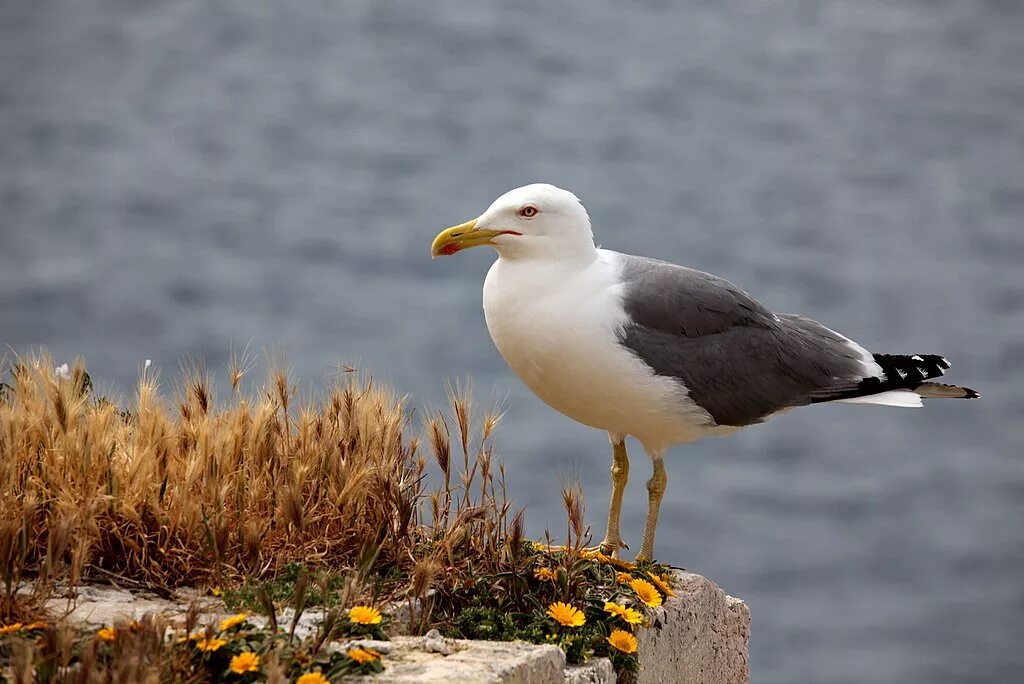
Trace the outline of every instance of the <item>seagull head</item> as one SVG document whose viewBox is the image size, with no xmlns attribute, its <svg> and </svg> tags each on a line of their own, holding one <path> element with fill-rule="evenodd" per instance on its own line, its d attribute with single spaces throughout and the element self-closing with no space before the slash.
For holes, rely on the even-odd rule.
<svg viewBox="0 0 1024 684">
<path fill-rule="evenodd" d="M 511 190 L 494 201 L 486 211 L 477 218 L 443 231 L 434 239 L 431 250 L 432 256 L 450 255 L 467 248 L 485 245 L 493 246 L 502 258 L 521 259 L 569 260 L 594 256 L 595 250 L 589 217 L 578 198 L 570 192 L 548 184 L 533 184 Z"/>
</svg>

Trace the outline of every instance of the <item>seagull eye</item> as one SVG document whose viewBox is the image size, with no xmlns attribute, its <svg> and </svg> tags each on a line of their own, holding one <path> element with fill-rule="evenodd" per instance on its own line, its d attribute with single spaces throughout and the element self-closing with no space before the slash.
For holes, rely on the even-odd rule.
<svg viewBox="0 0 1024 684">
<path fill-rule="evenodd" d="M 524 218 L 531 218 L 538 214 L 538 209 L 531 205 L 526 205 L 519 209 L 517 215 Z"/>
</svg>

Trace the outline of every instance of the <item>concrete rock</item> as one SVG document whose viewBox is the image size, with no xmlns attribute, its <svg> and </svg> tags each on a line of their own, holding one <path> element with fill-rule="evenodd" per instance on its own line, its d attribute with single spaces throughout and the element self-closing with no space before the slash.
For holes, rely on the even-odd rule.
<svg viewBox="0 0 1024 684">
<path fill-rule="evenodd" d="M 614 667 L 608 658 L 595 658 L 582 665 L 567 666 L 564 677 L 564 684 L 615 684 L 616 678 Z"/>
<path fill-rule="evenodd" d="M 451 649 L 446 640 L 437 629 L 432 629 L 423 637 L 423 647 L 426 652 L 437 653 L 443 655 L 451 655 Z"/>
<path fill-rule="evenodd" d="M 316 634 L 320 626 L 326 618 L 326 610 L 317 606 L 306 610 L 301 614 L 295 628 L 295 636 L 300 639 Z M 287 607 L 279 610 L 276 617 L 279 628 L 286 631 L 290 630 L 294 618 L 295 612 L 293 608 Z M 270 620 L 264 616 L 255 615 L 250 618 L 251 622 L 261 628 L 267 628 Z"/>
<path fill-rule="evenodd" d="M 183 589 L 176 592 L 172 598 L 163 598 L 149 592 L 135 591 L 108 585 L 83 585 L 76 588 L 73 594 L 65 590 L 64 595 L 48 600 L 46 605 L 54 614 L 64 614 L 70 607 L 69 620 L 93 628 L 112 625 L 117 621 L 139 619 L 148 614 L 166 618 L 177 626 L 184 623 L 184 616 L 190 604 L 196 601 L 207 620 L 210 613 L 222 615 L 227 611 L 219 599 L 203 595 L 197 590 Z"/>
<path fill-rule="evenodd" d="M 745 603 L 722 592 L 717 585 L 702 576 L 683 571 L 676 571 L 676 596 L 649 614 L 650 627 L 638 631 L 640 669 L 638 684 L 660 684 L 664 682 L 683 684 L 746 684 L 749 680 L 749 664 L 748 647 L 750 631 L 750 613 Z"/>
<path fill-rule="evenodd" d="M 373 677 L 353 678 L 353 681 L 402 684 L 447 684 L 451 682 L 462 684 L 559 684 L 563 681 L 565 669 L 565 656 L 559 648 L 549 645 L 535 645 L 522 642 L 499 642 L 456 640 L 448 640 L 450 656 L 429 652 L 424 649 L 424 638 L 398 637 L 391 642 L 392 648 L 385 662 L 386 671 Z"/>
<path fill-rule="evenodd" d="M 724 594 L 713 582 L 690 572 L 676 571 L 676 596 L 648 614 L 649 626 L 638 630 L 639 684 L 746 684 L 749 679 L 748 644 L 750 633 L 750 611 L 742 601 Z M 584 665 L 566 668 L 564 654 L 556 646 L 509 642 L 490 642 L 446 639 L 434 629 L 424 637 L 398 636 L 386 643 L 362 638 L 328 645 L 331 650 L 365 646 L 385 655 L 385 671 L 373 678 L 365 677 L 357 681 L 385 683 L 538 684 L 613 684 L 616 676 L 609 660 L 600 657 Z M 91 627 L 110 625 L 121 619 L 139 619 L 146 613 L 162 615 L 180 627 L 189 604 L 197 601 L 203 611 L 201 625 L 216 621 L 227 613 L 222 601 L 195 590 L 182 590 L 170 599 L 108 586 L 78 587 L 75 596 L 51 599 L 50 608 L 62 614 L 73 598 L 72 620 Z M 298 623 L 295 634 L 302 636 L 314 633 L 325 615 L 319 608 L 304 612 Z M 277 619 L 281 628 L 288 629 L 293 615 L 291 609 L 283 609 Z M 264 624 L 267 618 L 252 616 L 253 623 Z"/>
<path fill-rule="evenodd" d="M 353 648 L 358 648 L 371 649 L 383 655 L 389 654 L 394 646 L 394 642 L 368 639 L 360 639 L 346 642 L 332 642 L 327 645 L 327 650 L 332 652 L 337 651 L 347 651 Z"/>
</svg>

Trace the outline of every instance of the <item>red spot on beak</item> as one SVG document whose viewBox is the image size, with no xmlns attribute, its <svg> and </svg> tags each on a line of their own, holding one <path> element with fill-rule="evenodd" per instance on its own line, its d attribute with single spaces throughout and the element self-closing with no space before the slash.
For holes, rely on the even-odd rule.
<svg viewBox="0 0 1024 684">
<path fill-rule="evenodd" d="M 446 245 L 440 250 L 442 255 L 451 255 L 459 251 L 459 247 L 455 243 L 451 243 Z"/>
</svg>

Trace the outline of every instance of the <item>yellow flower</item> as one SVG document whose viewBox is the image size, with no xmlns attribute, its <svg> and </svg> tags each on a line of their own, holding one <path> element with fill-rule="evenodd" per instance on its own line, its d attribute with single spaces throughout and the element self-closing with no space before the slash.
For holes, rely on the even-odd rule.
<svg viewBox="0 0 1024 684">
<path fill-rule="evenodd" d="M 652 583 L 667 597 L 672 597 L 676 595 L 669 584 L 670 580 L 668 575 L 659 576 L 649 572 L 648 575 Z"/>
<path fill-rule="evenodd" d="M 17 622 L 19 623 L 13 623 L 9 625 L 0 626 L 0 635 L 4 635 L 19 631 L 23 628 L 23 623 Z"/>
<path fill-rule="evenodd" d="M 212 652 L 217 650 L 228 643 L 226 639 L 216 638 L 202 638 L 196 642 L 196 648 L 203 652 Z"/>
<path fill-rule="evenodd" d="M 347 652 L 347 656 L 361 665 L 373 662 L 380 658 L 380 654 L 372 649 L 354 648 Z"/>
<path fill-rule="evenodd" d="M 534 573 L 535 578 L 542 581 L 550 581 L 555 580 L 557 576 L 556 572 L 546 567 L 537 569 Z"/>
<path fill-rule="evenodd" d="M 633 576 L 629 573 L 620 571 L 616 573 L 616 582 L 623 583 L 627 584 L 633 580 Z"/>
<path fill-rule="evenodd" d="M 547 611 L 547 615 L 563 626 L 574 627 L 578 627 L 585 624 L 585 617 L 582 611 L 569 604 L 561 602 L 555 602 L 550 605 Z"/>
<path fill-rule="evenodd" d="M 47 623 L 43 621 L 37 621 L 24 626 L 24 629 L 27 631 L 39 629 L 46 629 Z"/>
<path fill-rule="evenodd" d="M 624 615 L 624 611 L 627 610 L 625 606 L 612 602 L 606 602 L 604 606 L 604 610 L 608 613 L 614 615 L 620 616 Z"/>
<path fill-rule="evenodd" d="M 614 630 L 606 640 L 612 647 L 621 652 L 628 654 L 636 652 L 638 645 L 637 639 L 629 632 L 622 630 Z"/>
<path fill-rule="evenodd" d="M 646 580 L 637 578 L 630 582 L 630 587 L 634 590 L 641 601 L 649 607 L 657 607 L 661 605 L 663 600 L 661 595 L 655 587 L 655 586 Z"/>
<path fill-rule="evenodd" d="M 218 597 L 222 596 L 223 590 L 219 587 L 214 587 L 210 589 L 210 592 L 213 596 Z"/>
<path fill-rule="evenodd" d="M 116 640 L 117 633 L 116 629 L 112 627 L 105 627 L 97 631 L 97 636 L 101 639 L 108 642 Z"/>
<path fill-rule="evenodd" d="M 249 651 L 245 651 L 231 658 L 229 669 L 236 674 L 242 674 L 252 672 L 258 672 L 260 659 L 258 655 Z"/>
<path fill-rule="evenodd" d="M 219 625 L 219 631 L 227 631 L 245 622 L 248 617 L 248 615 L 244 613 L 240 613 L 222 620 Z"/>
<path fill-rule="evenodd" d="M 330 684 L 328 679 L 324 675 L 319 672 L 310 672 L 300 676 L 296 682 L 296 684 Z"/>
<path fill-rule="evenodd" d="M 643 621 L 643 616 L 639 611 L 613 602 L 605 602 L 604 610 L 610 614 L 620 617 L 626 622 L 631 625 L 641 624 Z"/>
<path fill-rule="evenodd" d="M 351 622 L 364 625 L 375 625 L 381 623 L 382 619 L 381 613 L 376 608 L 369 606 L 355 606 L 348 611 L 348 617 Z"/>
</svg>

